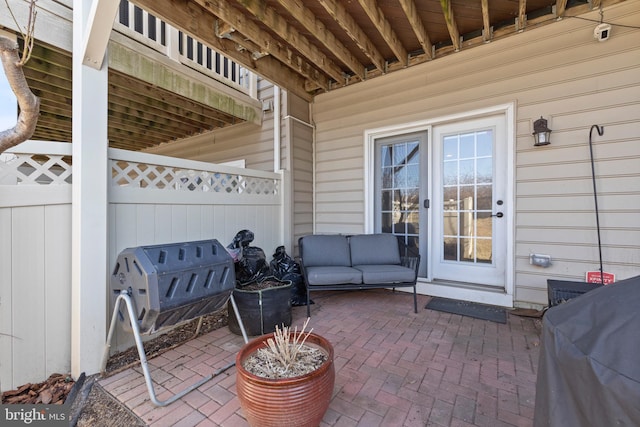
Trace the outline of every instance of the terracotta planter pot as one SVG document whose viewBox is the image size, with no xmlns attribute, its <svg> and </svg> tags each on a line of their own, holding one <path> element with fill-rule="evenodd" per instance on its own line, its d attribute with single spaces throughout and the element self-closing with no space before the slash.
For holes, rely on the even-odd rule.
<svg viewBox="0 0 640 427">
<path fill-rule="evenodd" d="M 259 377 L 245 370 L 242 363 L 258 349 L 266 346 L 265 341 L 274 334 L 267 334 L 255 339 L 244 346 L 236 356 L 236 383 L 237 393 L 245 416 L 250 426 L 271 427 L 304 427 L 318 427 L 330 403 L 335 382 L 334 351 L 330 342 L 321 336 L 311 333 L 307 339 L 306 344 L 324 349 L 328 355 L 327 361 L 318 369 L 308 374 L 292 378 L 270 379 Z"/>
</svg>

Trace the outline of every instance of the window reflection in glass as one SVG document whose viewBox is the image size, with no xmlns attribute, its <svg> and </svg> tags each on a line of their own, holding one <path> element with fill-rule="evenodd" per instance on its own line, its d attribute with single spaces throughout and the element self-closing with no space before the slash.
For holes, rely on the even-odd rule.
<svg viewBox="0 0 640 427">
<path fill-rule="evenodd" d="M 381 221 L 381 231 L 393 233 L 398 236 L 407 244 L 415 248 L 415 253 L 418 254 L 419 213 L 420 203 L 419 188 L 420 184 L 419 145 L 418 141 L 408 141 L 381 146 L 379 154 L 381 158 L 381 189 L 380 193 Z"/>
<path fill-rule="evenodd" d="M 442 140 L 443 146 L 442 172 L 443 216 L 443 251 L 445 260 L 475 263 L 492 263 L 492 251 L 493 219 L 492 215 L 493 199 L 493 131 L 490 129 L 445 136 Z"/>
</svg>

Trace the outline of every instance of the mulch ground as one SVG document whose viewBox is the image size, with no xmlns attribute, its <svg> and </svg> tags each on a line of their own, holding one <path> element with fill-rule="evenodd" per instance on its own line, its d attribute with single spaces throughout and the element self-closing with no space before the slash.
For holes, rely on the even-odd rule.
<svg viewBox="0 0 640 427">
<path fill-rule="evenodd" d="M 64 374 L 54 373 L 46 380 L 39 383 L 27 383 L 13 390 L 3 392 L 1 398 L 1 404 L 64 404 L 75 383 L 70 374 Z M 222 327 L 227 326 L 227 311 L 226 307 L 217 312 L 203 317 L 201 323 L 196 319 L 175 328 L 144 343 L 146 357 L 150 359 L 167 351 L 191 339 Z M 114 355 L 108 359 L 105 375 L 107 377 L 139 363 L 139 355 L 135 346 Z"/>
</svg>

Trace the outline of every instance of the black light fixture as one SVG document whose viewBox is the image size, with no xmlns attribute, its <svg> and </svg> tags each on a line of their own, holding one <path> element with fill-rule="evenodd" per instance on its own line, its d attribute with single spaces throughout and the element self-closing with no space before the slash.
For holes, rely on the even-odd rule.
<svg viewBox="0 0 640 427">
<path fill-rule="evenodd" d="M 540 119 L 536 120 L 533 125 L 534 130 L 533 134 L 535 142 L 533 146 L 542 146 L 550 144 L 550 133 L 553 131 L 547 127 L 547 121 L 541 115 Z"/>
</svg>

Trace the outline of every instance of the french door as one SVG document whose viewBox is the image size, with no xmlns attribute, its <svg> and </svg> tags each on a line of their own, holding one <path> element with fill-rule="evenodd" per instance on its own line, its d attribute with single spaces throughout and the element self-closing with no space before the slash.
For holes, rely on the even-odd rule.
<svg viewBox="0 0 640 427">
<path fill-rule="evenodd" d="M 441 286 L 457 286 L 461 283 L 485 286 L 488 290 L 504 288 L 507 247 L 507 217 L 508 212 L 507 181 L 506 119 L 504 113 L 489 116 L 430 125 L 419 131 L 375 139 L 374 229 L 379 232 L 390 232 L 399 236 L 422 255 L 419 276 Z"/>
<path fill-rule="evenodd" d="M 506 236 L 506 159 L 504 117 L 501 115 L 437 126 L 433 127 L 433 156 L 437 171 L 432 176 L 433 203 L 431 248 L 432 276 L 433 280 L 446 280 L 499 287 L 503 288 L 505 284 Z"/>
</svg>

